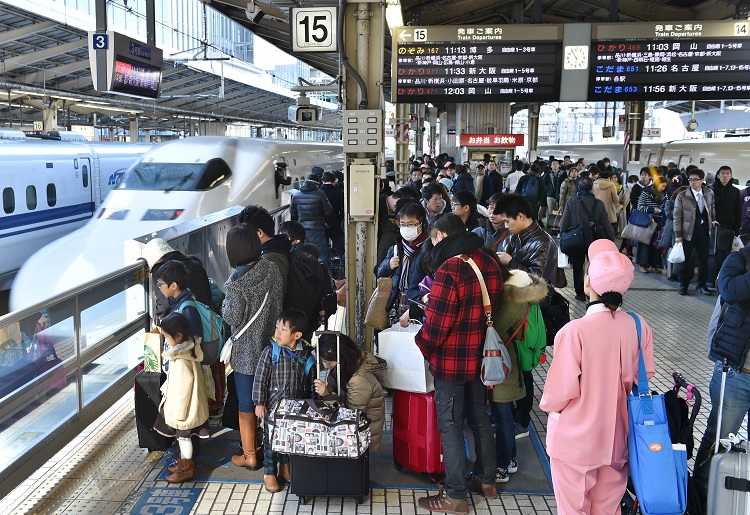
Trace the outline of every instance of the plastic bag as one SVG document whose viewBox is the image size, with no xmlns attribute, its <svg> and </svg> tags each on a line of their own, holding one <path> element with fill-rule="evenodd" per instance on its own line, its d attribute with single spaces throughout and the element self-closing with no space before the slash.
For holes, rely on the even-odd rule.
<svg viewBox="0 0 750 515">
<path fill-rule="evenodd" d="M 572 268 L 572 266 L 568 255 L 559 250 L 558 251 L 557 255 L 558 257 L 558 268 L 561 269 L 568 269 Z"/>
<path fill-rule="evenodd" d="M 740 237 L 739 236 L 735 236 L 733 242 L 731 251 L 732 249 L 733 253 L 734 251 L 738 251 L 744 247 L 743 243 Z"/>
<path fill-rule="evenodd" d="M 685 256 L 682 242 L 677 242 L 672 248 L 667 258 L 667 262 L 674 264 L 681 263 L 685 261 Z"/>
</svg>

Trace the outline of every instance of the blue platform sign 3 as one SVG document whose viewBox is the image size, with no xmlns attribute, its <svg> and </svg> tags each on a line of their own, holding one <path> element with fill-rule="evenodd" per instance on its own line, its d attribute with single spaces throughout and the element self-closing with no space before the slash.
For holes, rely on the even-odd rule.
<svg viewBox="0 0 750 515">
<path fill-rule="evenodd" d="M 190 513 L 198 498 L 202 491 L 200 488 L 148 488 L 136 505 L 131 511 L 131 515 L 150 515 L 154 514 L 171 515 L 186 515 Z"/>
<path fill-rule="evenodd" d="M 93 38 L 92 45 L 94 50 L 107 50 L 109 45 L 107 44 L 109 43 L 108 38 L 108 34 L 104 33 L 94 33 Z"/>
</svg>

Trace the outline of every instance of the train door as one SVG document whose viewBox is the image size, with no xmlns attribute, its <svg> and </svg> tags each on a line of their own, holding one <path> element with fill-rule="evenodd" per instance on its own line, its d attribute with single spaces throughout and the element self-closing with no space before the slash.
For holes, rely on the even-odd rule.
<svg viewBox="0 0 750 515">
<path fill-rule="evenodd" d="M 93 215 L 95 209 L 94 192 L 92 185 L 92 163 L 90 158 L 78 158 L 78 186 L 89 192 L 86 198 L 90 203 L 90 207 L 89 209 L 92 215 Z"/>
</svg>

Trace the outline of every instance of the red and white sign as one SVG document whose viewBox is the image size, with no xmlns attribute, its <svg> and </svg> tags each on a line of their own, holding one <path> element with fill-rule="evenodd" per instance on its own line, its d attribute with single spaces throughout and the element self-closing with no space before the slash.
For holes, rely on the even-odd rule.
<svg viewBox="0 0 750 515">
<path fill-rule="evenodd" d="M 460 139 L 460 146 L 473 147 L 509 147 L 524 146 L 524 134 L 461 134 Z"/>
</svg>

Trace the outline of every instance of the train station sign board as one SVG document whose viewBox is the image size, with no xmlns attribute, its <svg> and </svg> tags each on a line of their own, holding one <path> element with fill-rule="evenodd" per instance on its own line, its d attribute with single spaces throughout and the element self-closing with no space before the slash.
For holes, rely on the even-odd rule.
<svg viewBox="0 0 750 515">
<path fill-rule="evenodd" d="M 750 20 L 730 20 L 726 21 L 706 21 L 592 24 L 588 101 L 651 100 L 740 99 L 750 98 Z"/>
<path fill-rule="evenodd" d="M 124 94 L 133 96 L 151 98 L 158 98 L 160 89 L 163 63 L 163 53 L 161 49 L 113 31 L 104 32 L 89 32 L 89 54 L 93 84 L 96 91 Z"/>
<path fill-rule="evenodd" d="M 524 146 L 524 134 L 460 134 L 460 146 L 469 147 L 509 147 Z"/>
<path fill-rule="evenodd" d="M 414 103 L 462 102 L 557 101 L 559 96 L 560 77 L 562 66 L 562 25 L 467 25 L 461 26 L 414 27 L 397 27 L 393 29 L 392 89 L 392 101 Z"/>
</svg>

